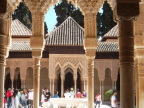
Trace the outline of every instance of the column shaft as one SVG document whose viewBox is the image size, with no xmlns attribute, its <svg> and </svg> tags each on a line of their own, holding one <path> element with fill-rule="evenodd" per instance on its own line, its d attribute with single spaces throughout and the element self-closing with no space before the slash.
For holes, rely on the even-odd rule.
<svg viewBox="0 0 144 108">
<path fill-rule="evenodd" d="M 124 19 L 119 21 L 119 46 L 120 52 L 119 50 L 120 58 L 120 84 L 121 88 L 120 88 L 121 93 L 120 94 L 121 98 L 120 100 L 121 104 L 121 108 L 134 108 L 134 39 L 133 26 L 133 22 L 130 20 L 124 20 Z"/>
<path fill-rule="evenodd" d="M 77 91 L 77 78 L 74 78 L 74 90 L 76 94 Z"/>
<path fill-rule="evenodd" d="M 5 19 L 0 16 L 0 108 L 3 108 L 3 100 L 4 90 L 4 86 L 5 72 L 5 64 L 6 60 L 5 55 L 5 44 L 6 36 L 3 34 L 5 34 L 4 31 L 4 23 L 5 21 L 3 20 Z"/>
<path fill-rule="evenodd" d="M 93 108 L 94 98 L 94 91 L 93 93 L 94 89 L 94 74 L 92 68 L 93 70 L 92 62 L 93 64 L 93 59 L 88 59 L 88 108 Z"/>
<path fill-rule="evenodd" d="M 54 90 L 54 78 L 52 81 L 52 95 L 54 96 L 55 91 Z"/>
<path fill-rule="evenodd" d="M 61 78 L 61 97 L 64 97 L 64 79 Z"/>
<path fill-rule="evenodd" d="M 104 81 L 100 81 L 100 92 L 102 99 L 103 102 L 104 100 Z"/>
<path fill-rule="evenodd" d="M 21 88 L 24 89 L 25 87 L 25 79 L 21 79 Z"/>
<path fill-rule="evenodd" d="M 34 68 L 33 74 L 34 74 L 33 84 L 34 92 L 34 98 L 33 107 L 35 108 L 39 108 L 39 95 L 40 81 L 40 58 L 33 58 L 34 62 L 33 68 Z"/>
</svg>

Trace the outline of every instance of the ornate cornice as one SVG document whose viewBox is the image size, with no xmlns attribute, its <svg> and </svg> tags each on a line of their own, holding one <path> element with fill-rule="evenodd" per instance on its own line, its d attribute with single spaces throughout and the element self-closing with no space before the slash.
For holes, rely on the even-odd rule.
<svg viewBox="0 0 144 108">
<path fill-rule="evenodd" d="M 98 11 L 102 5 L 102 3 L 105 1 L 103 0 L 68 0 L 71 1 L 74 5 L 78 5 L 78 6 L 84 15 L 87 14 L 91 13 L 96 14 L 97 14 Z"/>
<path fill-rule="evenodd" d="M 33 0 L 25 0 L 26 4 L 27 3 L 29 8 L 32 13 L 35 13 L 40 12 L 44 14 L 46 13 L 50 6 L 56 3 L 58 1 L 56 0 L 41 0 L 37 1 Z"/>
</svg>

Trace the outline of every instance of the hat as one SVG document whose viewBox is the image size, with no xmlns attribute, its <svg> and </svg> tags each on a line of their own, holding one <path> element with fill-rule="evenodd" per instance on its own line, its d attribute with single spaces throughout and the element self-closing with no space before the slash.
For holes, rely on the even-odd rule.
<svg viewBox="0 0 144 108">
<path fill-rule="evenodd" d="M 12 90 L 10 89 L 12 88 L 8 88 L 8 91 Z"/>
</svg>

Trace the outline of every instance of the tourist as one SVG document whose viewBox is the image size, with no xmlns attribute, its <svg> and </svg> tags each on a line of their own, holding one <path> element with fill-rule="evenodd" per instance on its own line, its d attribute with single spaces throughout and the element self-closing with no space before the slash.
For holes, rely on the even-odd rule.
<svg viewBox="0 0 144 108">
<path fill-rule="evenodd" d="M 71 88 L 70 94 L 70 98 L 74 98 L 75 94 L 73 88 Z"/>
<path fill-rule="evenodd" d="M 95 108 L 97 108 L 97 104 L 98 106 L 98 108 L 100 108 L 101 99 L 101 95 L 99 93 L 95 96 L 96 104 Z"/>
<path fill-rule="evenodd" d="M 51 96 L 51 94 L 49 90 L 47 89 L 46 88 L 45 94 L 46 100 L 44 101 L 48 102 Z"/>
<path fill-rule="evenodd" d="M 115 89 L 111 98 L 111 107 L 114 108 L 118 108 L 117 104 L 117 100 L 116 95 L 117 97 L 117 91 Z"/>
<path fill-rule="evenodd" d="M 3 104 L 4 108 L 6 107 L 6 100 L 5 91 L 4 89 L 4 93 Z"/>
<path fill-rule="evenodd" d="M 18 91 L 18 98 L 20 102 L 21 93 L 22 92 Z"/>
<path fill-rule="evenodd" d="M 58 93 L 58 91 L 55 91 L 55 93 L 53 97 L 54 98 L 59 98 Z"/>
<path fill-rule="evenodd" d="M 41 101 L 41 105 L 44 103 L 46 99 L 45 94 L 45 89 L 42 89 Z"/>
<path fill-rule="evenodd" d="M 70 94 L 68 89 L 67 89 L 64 94 L 65 99 L 66 98 L 70 98 Z"/>
<path fill-rule="evenodd" d="M 81 98 L 82 96 L 81 92 L 80 92 L 78 88 L 76 95 L 74 96 L 77 98 Z"/>
<path fill-rule="evenodd" d="M 14 92 L 12 98 L 12 108 L 19 108 L 19 103 L 18 94 L 18 90 L 14 90 Z"/>
<path fill-rule="evenodd" d="M 27 102 L 28 96 L 26 92 L 25 91 L 21 91 L 21 95 L 20 100 L 21 105 L 25 108 L 27 107 Z"/>
<path fill-rule="evenodd" d="M 12 92 L 10 87 L 6 93 L 7 103 L 7 108 L 11 108 L 11 102 Z"/>
<path fill-rule="evenodd" d="M 31 89 L 30 91 L 29 89 L 28 98 L 28 103 L 29 105 L 33 105 L 33 95 L 34 97 L 33 89 Z"/>
<path fill-rule="evenodd" d="M 86 93 L 84 89 L 81 97 L 84 98 L 86 98 L 87 94 L 86 96 Z"/>
</svg>

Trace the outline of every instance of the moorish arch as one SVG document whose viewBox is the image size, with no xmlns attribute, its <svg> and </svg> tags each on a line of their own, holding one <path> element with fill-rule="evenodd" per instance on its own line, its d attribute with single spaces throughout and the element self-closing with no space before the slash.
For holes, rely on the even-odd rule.
<svg viewBox="0 0 144 108">
<path fill-rule="evenodd" d="M 11 88 L 11 83 L 10 72 L 10 68 L 8 66 L 5 70 L 5 85 L 4 86 L 5 90 L 8 90 L 8 88 Z"/>
<path fill-rule="evenodd" d="M 26 86 L 24 86 L 28 89 L 33 89 L 33 68 L 32 67 L 28 67 L 27 69 L 26 80 Z"/>
<path fill-rule="evenodd" d="M 106 68 L 105 70 L 105 74 L 104 87 L 104 95 L 105 93 L 106 92 L 111 89 L 112 89 L 112 82 L 111 73 L 111 69 L 110 68 Z"/>
<path fill-rule="evenodd" d="M 13 87 L 16 89 L 21 89 L 21 85 L 20 72 L 20 68 L 18 67 L 16 68 L 15 69 L 14 78 Z"/>
<path fill-rule="evenodd" d="M 73 70 L 71 68 L 67 68 L 65 71 L 65 77 L 64 86 L 64 90 L 72 88 L 74 88 L 74 79 Z"/>
<path fill-rule="evenodd" d="M 94 96 L 96 96 L 96 94 L 100 93 L 100 82 L 99 78 L 98 71 L 95 67 L 94 70 Z"/>
<path fill-rule="evenodd" d="M 50 85 L 49 87 L 50 83 L 48 75 L 48 68 L 45 68 L 45 67 L 41 69 L 40 74 L 40 90 L 44 88 L 50 88 Z"/>
</svg>

